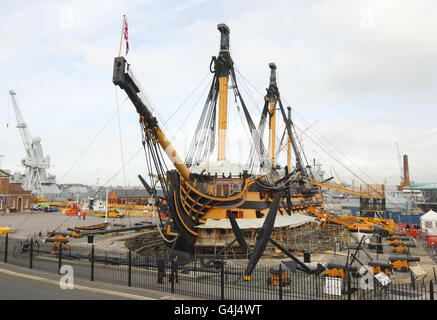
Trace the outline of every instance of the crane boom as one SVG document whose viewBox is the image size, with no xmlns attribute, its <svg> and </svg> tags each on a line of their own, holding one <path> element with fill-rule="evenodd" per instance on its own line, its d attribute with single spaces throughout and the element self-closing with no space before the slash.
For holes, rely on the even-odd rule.
<svg viewBox="0 0 437 320">
<path fill-rule="evenodd" d="M 358 223 L 362 223 L 370 225 L 377 225 L 384 230 L 388 232 L 394 232 L 394 223 L 392 219 L 384 219 L 364 217 L 343 216 L 339 216 L 333 213 L 327 211 L 323 209 L 314 207 L 309 207 L 309 211 L 316 217 L 324 222 L 324 223 L 329 222 L 336 224 L 341 225 L 348 228 L 352 227 Z"/>
<path fill-rule="evenodd" d="M 336 186 L 319 182 L 315 181 L 312 181 L 312 184 L 315 185 L 322 187 L 328 188 L 343 192 L 360 196 L 364 195 L 363 194 L 362 192 L 357 191 L 345 188 L 346 187 L 340 186 Z"/>
<path fill-rule="evenodd" d="M 43 192 L 42 183 L 50 183 L 54 180 L 54 176 L 47 175 L 46 169 L 50 168 L 50 156 L 44 157 L 41 144 L 41 139 L 38 137 L 32 137 L 30 133 L 27 125 L 24 121 L 24 119 L 15 97 L 16 92 L 12 90 L 9 90 L 13 104 L 15 114 L 17 122 L 17 128 L 19 129 L 27 157 L 21 161 L 25 168 L 24 180 L 21 182 L 24 189 L 29 190 L 39 198 L 44 198 Z"/>
<path fill-rule="evenodd" d="M 19 129 L 25 149 L 26 153 L 27 153 L 28 157 L 34 158 L 32 152 L 32 147 L 31 149 L 32 141 L 32 137 L 30 133 L 22 115 L 15 97 L 16 93 L 15 91 L 11 90 L 9 90 L 13 104 L 14 110 L 16 116 L 17 124 L 17 128 Z"/>
<path fill-rule="evenodd" d="M 343 182 L 341 181 L 333 165 L 332 168 L 335 174 L 336 175 L 339 182 L 343 189 L 344 188 L 345 189 Z"/>
</svg>

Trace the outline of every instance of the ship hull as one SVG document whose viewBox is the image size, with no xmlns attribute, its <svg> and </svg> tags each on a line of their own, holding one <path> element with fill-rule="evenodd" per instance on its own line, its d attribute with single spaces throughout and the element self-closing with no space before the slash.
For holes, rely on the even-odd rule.
<svg viewBox="0 0 437 320">
<path fill-rule="evenodd" d="M 274 193 L 257 184 L 257 178 L 252 177 L 234 178 L 216 178 L 201 183 L 185 182 L 176 171 L 171 171 L 166 174 L 169 184 L 170 201 L 168 202 L 170 223 L 167 227 L 166 235 L 173 240 L 166 245 L 173 250 L 193 254 L 196 246 L 203 246 L 198 240 L 200 231 L 197 226 L 206 223 L 208 219 L 219 220 L 228 219 L 227 212 L 231 212 L 237 220 L 242 219 L 261 219 L 266 217 L 271 203 L 273 201 Z M 286 215 L 296 213 L 306 213 L 309 205 L 308 201 L 312 199 L 311 196 L 304 196 L 298 193 L 290 195 L 291 203 L 288 207 L 285 197 L 281 202 L 277 215 Z M 202 232 L 210 232 L 213 243 L 218 246 L 226 245 L 220 238 L 224 239 L 224 231 L 214 232 L 218 230 L 202 230 Z"/>
</svg>

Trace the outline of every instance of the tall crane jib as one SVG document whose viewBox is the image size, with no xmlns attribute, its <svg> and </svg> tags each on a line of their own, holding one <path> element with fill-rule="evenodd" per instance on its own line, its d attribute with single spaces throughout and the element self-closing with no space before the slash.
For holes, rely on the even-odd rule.
<svg viewBox="0 0 437 320">
<path fill-rule="evenodd" d="M 48 175 L 46 170 L 50 168 L 50 157 L 48 156 L 44 157 L 40 137 L 34 137 L 33 139 L 25 122 L 15 97 L 17 92 L 11 90 L 8 92 L 10 93 L 17 122 L 17 127 L 19 130 L 26 153 L 26 157 L 21 162 L 26 169 L 21 182 L 24 189 L 29 190 L 38 198 L 43 198 L 44 196 L 42 185 L 44 183 L 54 183 L 54 176 Z"/>
</svg>

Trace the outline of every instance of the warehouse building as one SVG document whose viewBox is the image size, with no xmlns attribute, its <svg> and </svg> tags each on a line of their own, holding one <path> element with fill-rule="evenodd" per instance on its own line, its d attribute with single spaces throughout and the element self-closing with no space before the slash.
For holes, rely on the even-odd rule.
<svg viewBox="0 0 437 320">
<path fill-rule="evenodd" d="M 0 170 L 0 212 L 18 212 L 24 210 L 29 210 L 31 206 L 33 200 L 33 196 L 30 191 L 26 191 L 22 188 L 20 184 L 15 184 L 10 182 L 11 175 L 7 172 L 3 170 Z"/>
</svg>

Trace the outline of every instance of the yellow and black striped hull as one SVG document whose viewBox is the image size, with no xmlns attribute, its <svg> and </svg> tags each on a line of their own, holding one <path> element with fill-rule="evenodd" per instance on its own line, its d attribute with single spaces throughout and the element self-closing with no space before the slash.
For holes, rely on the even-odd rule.
<svg viewBox="0 0 437 320">
<path fill-rule="evenodd" d="M 197 226 L 204 223 L 209 219 L 227 219 L 227 210 L 231 211 L 237 219 L 252 219 L 265 217 L 274 198 L 274 194 L 258 185 L 257 181 L 261 176 L 253 176 L 241 178 L 215 178 L 201 183 L 180 179 L 176 171 L 168 172 L 168 177 L 170 184 L 170 193 L 169 210 L 171 222 L 166 231 L 168 236 L 173 237 L 178 236 L 176 249 L 184 251 L 192 252 L 199 236 Z M 290 194 L 292 204 L 290 208 L 287 207 L 286 198 L 282 201 L 277 215 L 286 215 L 289 208 L 292 213 L 306 213 L 312 197 L 299 194 Z"/>
</svg>

